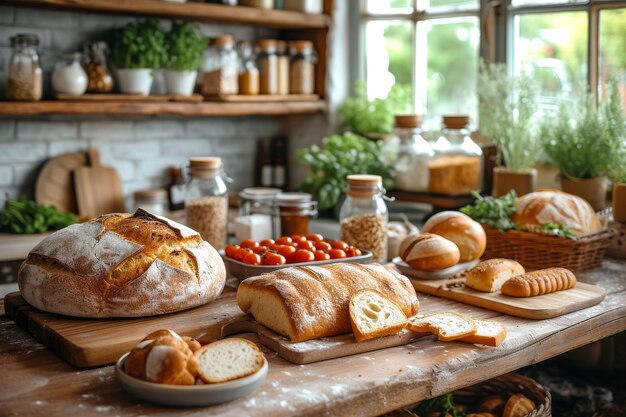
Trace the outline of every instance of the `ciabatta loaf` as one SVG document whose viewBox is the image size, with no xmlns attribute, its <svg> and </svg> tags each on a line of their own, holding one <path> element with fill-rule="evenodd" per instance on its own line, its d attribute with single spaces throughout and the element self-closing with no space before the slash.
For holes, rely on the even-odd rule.
<svg viewBox="0 0 626 417">
<path fill-rule="evenodd" d="M 198 375 L 203 382 L 210 383 L 215 383 L 224 382 L 244 377 L 252 374 L 261 369 L 265 361 L 264 355 L 254 343 L 248 340 L 240 338 L 230 338 L 217 341 L 204 346 L 195 352 L 194 355 L 198 363 Z"/>
<path fill-rule="evenodd" d="M 467 287 L 480 291 L 487 292 L 494 292 L 499 291 L 504 283 L 510 278 L 525 273 L 525 269 L 517 261 L 499 258 L 494 258 L 482 262 L 468 272 L 465 283 Z"/>
<path fill-rule="evenodd" d="M 355 339 L 359 342 L 361 341 L 395 334 L 401 331 L 407 325 L 407 318 L 403 311 L 396 305 L 377 291 L 366 289 L 359 291 L 351 297 L 349 307 L 350 319 Z"/>
<path fill-rule="evenodd" d="M 296 342 L 352 332 L 349 311 L 350 298 L 361 289 L 374 289 L 389 299 L 401 309 L 408 316 L 418 313 L 419 304 L 415 291 L 409 280 L 395 271 L 376 264 L 363 265 L 347 263 L 337 263 L 323 266 L 297 267 L 286 268 L 242 281 L 237 292 L 237 301 L 242 311 L 252 314 L 256 321 L 274 331 Z"/>
<path fill-rule="evenodd" d="M 425 223 L 422 229 L 422 233 L 432 233 L 443 237 L 451 241 L 458 247 L 460 254 L 459 262 L 466 262 L 480 258 L 486 249 L 486 234 L 482 226 L 471 218 L 463 213 L 456 211 L 444 211 L 431 216 Z"/>
<path fill-rule="evenodd" d="M 464 338 L 472 335 L 477 332 L 477 327 L 474 321 L 470 318 L 452 311 L 445 311 L 447 312 L 436 313 L 414 318 L 409 321 L 407 328 L 415 332 L 430 332 L 438 336 L 439 341 L 451 341 Z"/>
<path fill-rule="evenodd" d="M 132 215 L 127 213 L 107 214 L 82 224 L 71 225 L 50 235 L 32 249 L 19 271 L 19 287 L 22 295 L 28 303 L 41 310 L 72 316 L 96 318 L 111 317 L 138 317 L 169 313 L 205 304 L 218 296 L 224 288 L 226 274 L 224 264 L 217 251 L 196 232 L 189 228 L 163 217 L 153 215 L 140 209 Z"/>
<path fill-rule="evenodd" d="M 557 291 L 564 290 L 575 287 L 576 283 L 576 277 L 572 272 L 564 268 L 554 267 L 530 272 L 511 278 L 504 283 L 501 289 L 502 294 L 515 297 L 527 297 L 541 295 Z"/>
<path fill-rule="evenodd" d="M 502 324 L 496 321 L 490 320 L 472 319 L 476 325 L 477 330 L 475 334 L 459 339 L 462 341 L 470 343 L 479 344 L 495 347 L 499 346 L 503 342 L 506 337 L 506 329 Z"/>
</svg>

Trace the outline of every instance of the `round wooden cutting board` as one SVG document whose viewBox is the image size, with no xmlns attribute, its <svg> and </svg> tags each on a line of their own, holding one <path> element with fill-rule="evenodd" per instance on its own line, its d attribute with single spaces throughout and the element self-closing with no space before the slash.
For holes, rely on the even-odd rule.
<svg viewBox="0 0 626 417">
<path fill-rule="evenodd" d="M 79 167 L 87 166 L 88 162 L 85 153 L 78 152 L 74 153 L 69 153 L 60 155 L 49 160 L 45 163 L 38 176 L 35 189 L 35 198 L 38 203 L 48 205 L 52 205 L 62 211 L 77 214 L 78 212 L 72 177 L 72 172 Z"/>
</svg>

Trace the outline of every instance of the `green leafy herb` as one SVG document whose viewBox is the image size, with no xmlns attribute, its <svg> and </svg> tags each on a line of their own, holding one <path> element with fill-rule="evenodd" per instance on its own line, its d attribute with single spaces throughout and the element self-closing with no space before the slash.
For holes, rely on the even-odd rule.
<svg viewBox="0 0 626 417">
<path fill-rule="evenodd" d="M 553 234 L 571 239 L 577 239 L 577 236 L 568 228 L 558 223 L 547 223 L 539 227 L 538 230 L 543 231 L 548 231 L 553 233 Z"/>
<path fill-rule="evenodd" d="M 417 415 L 423 416 L 435 412 L 439 412 L 441 417 L 443 417 L 449 414 L 453 417 L 465 417 L 465 411 L 455 409 L 453 401 L 452 394 L 449 393 L 444 395 L 420 402 L 413 410 Z"/>
<path fill-rule="evenodd" d="M 122 69 L 141 68 L 159 69 L 166 63 L 167 57 L 167 53 L 165 45 L 165 33 L 156 19 L 149 19 L 140 21 L 128 23 L 125 27 L 116 29 L 113 33 L 112 46 L 112 55 L 113 61 L 117 67 Z"/>
<path fill-rule="evenodd" d="M 168 69 L 178 70 L 195 71 L 200 67 L 202 56 L 207 44 L 207 39 L 199 34 L 198 26 L 187 22 L 174 22 L 171 29 L 167 34 L 167 51 L 168 55 L 167 66 Z"/>
<path fill-rule="evenodd" d="M 495 227 L 503 231 L 507 231 L 515 228 L 515 224 L 510 217 L 516 210 L 516 194 L 513 190 L 500 198 L 496 198 L 489 196 L 482 196 L 474 191 L 473 195 L 476 200 L 473 204 L 461 208 L 460 211 L 471 217 L 480 223 Z"/>
<path fill-rule="evenodd" d="M 6 199 L 4 209 L 0 216 L 0 227 L 3 231 L 22 234 L 42 233 L 51 230 L 57 230 L 78 222 L 77 217 L 70 213 L 62 213 L 56 207 L 42 205 L 30 200 L 22 199 L 11 200 Z"/>
</svg>

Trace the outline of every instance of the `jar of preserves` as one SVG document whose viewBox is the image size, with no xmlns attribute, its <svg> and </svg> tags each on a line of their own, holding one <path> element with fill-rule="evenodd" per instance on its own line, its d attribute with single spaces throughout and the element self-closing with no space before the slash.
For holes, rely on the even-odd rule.
<svg viewBox="0 0 626 417">
<path fill-rule="evenodd" d="M 210 40 L 209 45 L 203 57 L 202 74 L 202 86 L 201 90 L 204 95 L 232 95 L 238 93 L 238 78 L 239 68 L 238 55 L 235 46 L 234 38 L 230 35 L 223 35 Z"/>
<path fill-rule="evenodd" d="M 140 208 L 156 215 L 166 216 L 168 212 L 168 202 L 166 189 L 150 189 L 148 190 L 135 191 L 134 196 L 134 205 L 136 209 Z"/>
<path fill-rule="evenodd" d="M 306 235 L 308 231 L 309 218 L 317 216 L 317 202 L 312 200 L 311 194 L 305 193 L 286 192 L 277 195 L 276 199 L 276 203 L 279 212 L 281 229 L 280 234 L 285 236 L 298 235 Z"/>
<path fill-rule="evenodd" d="M 185 206 L 188 226 L 200 233 L 204 240 L 208 241 L 214 248 L 221 249 L 225 247 L 227 235 L 227 225 L 228 203 L 227 188 L 223 177 L 221 157 L 195 157 L 189 159 L 189 181 L 186 188 L 186 195 Z"/>
<path fill-rule="evenodd" d="M 55 67 L 52 77 L 52 85 L 56 94 L 66 94 L 76 96 L 84 94 L 87 89 L 88 83 L 88 78 L 86 73 L 81 64 L 81 54 L 77 53 L 66 55 L 63 60 L 58 62 Z"/>
<path fill-rule="evenodd" d="M 387 258 L 387 237 L 388 209 L 383 198 L 385 191 L 382 185 L 382 178 L 377 175 L 347 175 L 346 197 L 340 209 L 340 216 L 341 240 L 352 246 L 372 252 L 374 262 L 385 262 Z"/>
<path fill-rule="evenodd" d="M 112 74 L 108 66 L 106 56 L 108 52 L 107 42 L 97 41 L 87 44 L 85 47 L 85 56 L 84 67 L 87 74 L 88 80 L 87 92 L 92 93 L 108 93 L 112 91 L 114 84 L 114 80 Z"/>
<path fill-rule="evenodd" d="M 469 117 L 465 115 L 456 115 L 452 116 L 443 116 L 444 129 L 441 136 L 432 146 L 435 153 L 434 157 L 429 164 L 429 192 L 450 195 L 468 194 L 474 191 L 480 191 L 482 184 L 482 149 L 470 138 L 468 129 Z"/>
<path fill-rule="evenodd" d="M 313 94 L 315 86 L 315 78 L 314 65 L 317 61 L 317 57 L 314 50 L 312 41 L 302 40 L 300 41 L 295 41 L 291 43 L 293 52 L 290 64 L 290 77 L 289 86 L 291 94 Z"/>
<path fill-rule="evenodd" d="M 278 77 L 278 89 L 277 94 L 282 95 L 289 95 L 289 82 L 290 74 L 289 70 L 290 66 L 290 54 L 288 46 L 286 41 L 279 40 L 277 43 L 277 55 Z"/>
<path fill-rule="evenodd" d="M 420 192 L 428 191 L 429 181 L 429 162 L 434 157 L 434 152 L 431 147 L 422 136 L 422 131 L 420 127 L 420 116 L 416 114 L 395 115 L 395 132 L 400 142 L 398 155 L 395 165 L 396 174 L 395 183 L 395 187 L 401 190 Z"/>
<path fill-rule="evenodd" d="M 238 44 L 238 48 L 240 64 L 238 79 L 238 84 L 239 94 L 246 95 L 259 95 L 259 71 L 256 63 L 256 59 L 252 45 L 247 41 L 243 41 Z"/>
<path fill-rule="evenodd" d="M 258 50 L 258 57 L 260 72 L 260 94 L 267 94 L 274 95 L 278 93 L 278 66 L 277 45 L 277 41 L 273 39 L 260 39 L 257 44 Z"/>
<path fill-rule="evenodd" d="M 39 40 L 37 35 L 31 34 L 19 34 L 11 37 L 11 42 L 12 54 L 8 65 L 6 83 L 6 96 L 8 100 L 27 101 L 41 101 L 43 89 L 42 72 L 38 51 Z"/>
</svg>

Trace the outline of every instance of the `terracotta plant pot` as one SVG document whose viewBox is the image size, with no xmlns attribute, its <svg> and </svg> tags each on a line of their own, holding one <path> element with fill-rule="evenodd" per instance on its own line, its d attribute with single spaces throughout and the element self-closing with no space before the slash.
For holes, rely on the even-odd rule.
<svg viewBox="0 0 626 417">
<path fill-rule="evenodd" d="M 515 190 L 518 196 L 524 195 L 534 191 L 536 187 L 537 179 L 537 171 L 533 168 L 527 171 L 521 172 L 515 172 L 503 167 L 495 167 L 493 170 L 493 186 L 492 195 L 495 197 L 499 197 L 506 194 L 511 190 Z"/>
<path fill-rule="evenodd" d="M 604 209 L 606 206 L 607 181 L 605 176 L 588 179 L 574 180 L 561 175 L 560 180 L 562 190 L 568 193 L 579 196 L 589 202 L 593 209 L 597 211 Z"/>
<path fill-rule="evenodd" d="M 616 222 L 626 223 L 626 183 L 614 182 L 613 184 L 612 201 L 613 217 Z"/>
</svg>

